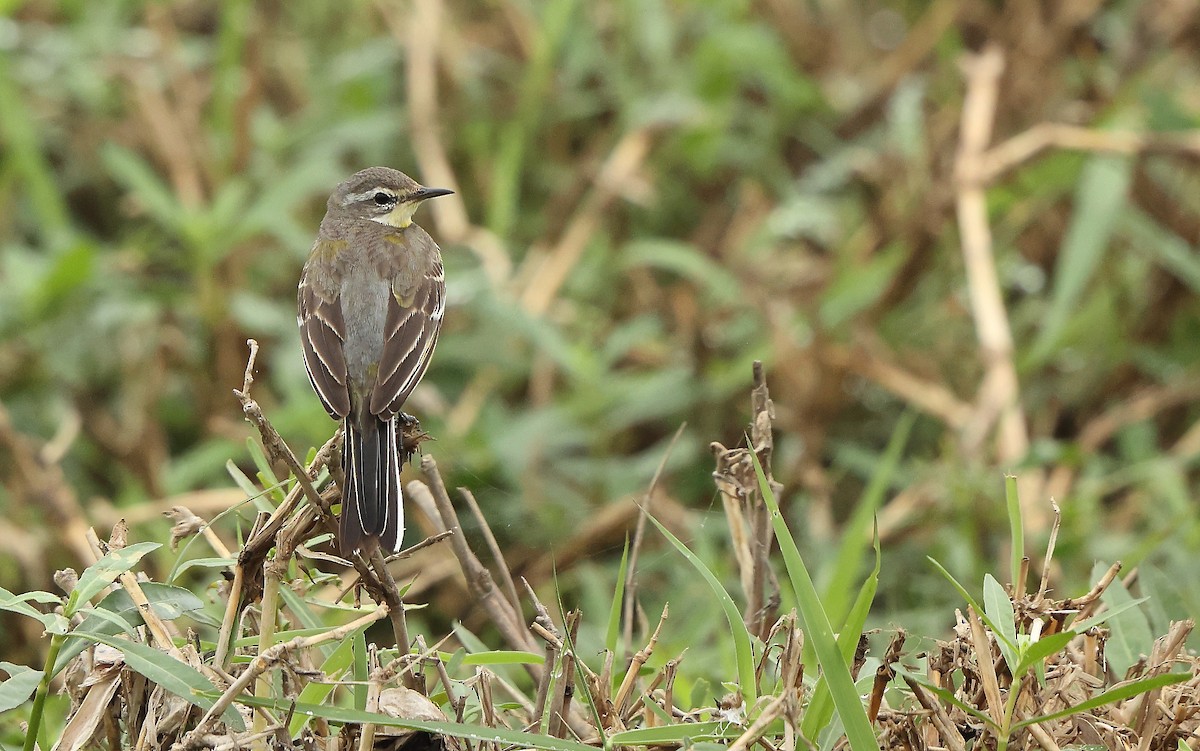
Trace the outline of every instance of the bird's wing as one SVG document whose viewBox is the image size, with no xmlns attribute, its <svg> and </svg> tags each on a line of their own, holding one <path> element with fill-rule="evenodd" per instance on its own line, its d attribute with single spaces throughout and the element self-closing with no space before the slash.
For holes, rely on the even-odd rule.
<svg viewBox="0 0 1200 751">
<path fill-rule="evenodd" d="M 347 367 L 343 352 L 345 329 L 341 308 L 336 298 L 326 298 L 309 282 L 307 269 L 299 287 L 298 298 L 298 317 L 305 363 L 312 385 L 328 413 L 335 419 L 345 418 L 350 411 Z"/>
<path fill-rule="evenodd" d="M 369 405 L 370 412 L 386 419 L 398 413 L 406 400 L 426 371 L 436 342 L 442 321 L 445 303 L 444 274 L 441 262 L 435 258 L 426 272 L 412 283 L 405 284 L 398 279 L 393 282 L 392 294 L 389 298 L 384 330 L 384 342 L 376 384 Z"/>
</svg>

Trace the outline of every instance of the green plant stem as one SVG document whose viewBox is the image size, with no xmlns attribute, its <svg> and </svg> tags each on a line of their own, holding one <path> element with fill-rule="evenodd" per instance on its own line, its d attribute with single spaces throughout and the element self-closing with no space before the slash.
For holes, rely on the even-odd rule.
<svg viewBox="0 0 1200 751">
<path fill-rule="evenodd" d="M 53 669 L 65 638 L 64 634 L 54 634 L 51 638 L 51 642 L 44 669 L 44 673 L 36 691 L 29 721 L 28 733 L 25 740 L 24 751 L 33 751 L 36 746 L 45 704 L 53 675 Z M 42 747 L 48 747 L 44 742 Z"/>
<path fill-rule="evenodd" d="M 1012 719 L 1015 712 L 1017 698 L 1020 692 L 1020 678 L 1014 678 L 1014 683 L 1010 686 L 1008 698 L 1005 703 L 1004 715 L 1001 719 L 997 747 L 997 751 L 1006 751 L 1011 734 L 1012 723 Z"/>
<path fill-rule="evenodd" d="M 1010 527 L 1011 558 L 1010 565 L 1010 574 L 1014 597 L 1018 597 L 1024 590 L 1025 582 L 1020 580 L 1024 556 L 1023 517 L 1018 492 L 1016 475 L 1005 475 L 1005 490 L 1007 511 Z"/>
<path fill-rule="evenodd" d="M 278 605 L 278 595 L 282 573 L 282 567 L 287 564 L 274 559 L 265 566 L 266 572 L 261 606 L 260 633 L 258 654 L 261 655 L 274 644 L 276 629 L 276 612 Z M 269 673 L 262 673 L 256 683 L 255 696 L 271 698 L 271 679 Z M 261 713 L 255 713 L 254 731 L 259 732 L 266 729 L 266 717 Z"/>
</svg>

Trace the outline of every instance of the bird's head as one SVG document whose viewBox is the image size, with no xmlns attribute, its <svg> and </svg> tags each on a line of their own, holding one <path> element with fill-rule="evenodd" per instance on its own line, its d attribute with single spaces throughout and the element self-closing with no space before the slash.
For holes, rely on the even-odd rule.
<svg viewBox="0 0 1200 751">
<path fill-rule="evenodd" d="M 405 228 L 411 224 L 414 212 L 425 200 L 453 193 L 453 190 L 424 187 L 402 172 L 386 167 L 373 167 L 358 172 L 339 185 L 330 197 L 327 208 L 329 212 L 350 218 L 370 220 L 390 227 Z"/>
</svg>

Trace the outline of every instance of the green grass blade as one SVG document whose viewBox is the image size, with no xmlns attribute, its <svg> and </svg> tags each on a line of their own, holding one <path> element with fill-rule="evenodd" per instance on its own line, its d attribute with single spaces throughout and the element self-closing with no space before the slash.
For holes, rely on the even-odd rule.
<svg viewBox="0 0 1200 751">
<path fill-rule="evenodd" d="M 986 610 L 940 563 L 931 557 L 927 556 L 928 560 L 946 577 L 980 618 L 993 632 L 1002 644 L 1007 638 Z M 1008 641 L 1006 646 L 1016 651 L 1017 647 L 1013 641 Z"/>
<path fill-rule="evenodd" d="M 744 728 L 725 721 L 707 721 L 709 722 L 681 723 L 657 727 L 639 728 L 619 732 L 610 736 L 610 747 L 671 745 L 692 743 L 705 740 L 736 738 L 744 732 Z"/>
<path fill-rule="evenodd" d="M 7 673 L 10 677 L 0 682 L 0 713 L 6 712 L 21 706 L 32 696 L 42 679 L 44 672 L 21 665 L 0 661 L 0 669 Z"/>
<path fill-rule="evenodd" d="M 541 749 L 545 751 L 596 751 L 595 747 L 570 739 L 558 738 L 499 727 L 492 727 L 463 723 L 405 719 L 392 717 L 384 714 L 346 708 L 297 702 L 294 707 L 295 714 L 307 717 L 319 717 L 336 724 L 361 723 L 373 723 L 377 726 L 402 728 L 472 740 L 492 742 L 506 746 Z M 286 712 L 294 706 L 289 700 L 265 698 L 244 694 L 236 700 L 242 704 L 270 709 L 280 712 Z M 215 700 L 219 694 L 209 691 L 205 696 Z"/>
<path fill-rule="evenodd" d="M 149 542 L 141 542 L 111 551 L 86 569 L 80 576 L 77 587 L 72 592 L 64 609 L 64 614 L 69 617 L 76 613 L 79 609 L 122 574 L 134 567 L 143 556 L 161 547 L 161 543 Z"/>
<path fill-rule="evenodd" d="M 1016 477 L 1010 474 L 1005 476 L 1005 489 L 1007 512 L 1010 528 L 1011 559 L 1010 564 L 1010 579 L 1015 591 L 1021 591 L 1025 583 L 1018 582 L 1024 559 L 1023 520 L 1020 504 Z"/>
<path fill-rule="evenodd" d="M 843 724 L 852 749 L 856 751 L 879 750 L 879 746 L 847 666 L 835 641 L 828 618 L 798 549 L 784 521 L 757 456 L 751 451 L 762 495 L 771 513 L 773 527 L 782 553 L 804 625 L 807 639 L 812 642 L 822 670 L 829 684 L 832 699 Z"/>
<path fill-rule="evenodd" d="M 298 702 L 309 704 L 321 704 L 338 687 L 335 678 L 351 666 L 354 656 L 354 640 L 346 639 L 338 643 L 335 649 L 325 659 L 319 668 L 326 677 L 327 681 L 310 681 L 301 691 L 297 698 Z M 312 717 L 298 713 L 293 716 L 289 725 L 289 732 L 293 738 Z"/>
<path fill-rule="evenodd" d="M 1116 675 L 1124 675 L 1128 669 L 1141 659 L 1142 654 L 1148 654 L 1154 639 L 1147 617 L 1140 609 L 1128 607 L 1134 599 L 1120 579 L 1116 577 L 1101 596 L 1101 601 L 1111 608 L 1122 608 L 1122 613 L 1109 615 L 1107 622 L 1109 630 L 1109 637 L 1105 646 L 1105 655 Z M 1099 562 L 1093 569 L 1093 582 L 1108 568 Z"/>
<path fill-rule="evenodd" d="M 1075 210 L 1058 256 L 1053 278 L 1055 282 L 1049 309 L 1042 318 L 1040 333 L 1023 364 L 1024 368 L 1036 367 L 1055 355 L 1089 282 L 1097 269 L 1110 242 L 1117 220 L 1125 206 L 1132 173 L 1132 160 L 1125 156 L 1099 155 L 1091 158 L 1082 170 L 1075 198 Z"/>
<path fill-rule="evenodd" d="M 844 529 L 841 544 L 830 568 L 832 573 L 822 593 L 822 601 L 832 622 L 840 621 L 845 615 L 856 574 L 861 569 L 860 562 L 865 540 L 888 490 L 907 445 L 916 417 L 915 413 L 907 412 L 898 421 L 880 460 L 850 519 Z"/>
<path fill-rule="evenodd" d="M 751 705 L 757 697 L 757 688 L 755 682 L 754 660 L 751 637 L 734 602 L 716 577 L 693 552 L 651 515 L 646 516 L 676 549 L 686 558 L 701 575 L 717 597 L 729 624 L 734 645 L 739 685 L 747 706 Z"/>
<path fill-rule="evenodd" d="M 986 713 L 959 700 L 952 692 L 929 683 L 925 678 L 903 671 L 899 672 L 926 690 L 934 694 L 943 701 L 974 717 L 994 729 L 999 729 L 997 723 Z"/>
<path fill-rule="evenodd" d="M 625 582 L 627 574 L 629 547 L 629 539 L 627 534 L 616 578 L 616 585 L 610 609 L 605 639 L 606 650 L 616 655 L 621 628 L 621 617 L 624 607 Z"/>
<path fill-rule="evenodd" d="M 1183 673 L 1156 676 L 1118 685 L 1085 701 L 1057 712 L 1028 719 L 1014 724 L 1013 731 L 1031 725 L 1055 720 L 1072 715 L 1084 713 L 1100 706 L 1132 697 L 1159 688 L 1187 681 L 1191 678 L 1190 674 Z"/>
<path fill-rule="evenodd" d="M 364 631 L 359 631 L 352 636 L 353 650 L 352 675 L 357 684 L 353 687 L 354 703 L 355 709 L 364 710 L 366 706 L 368 689 L 366 683 L 369 678 L 367 647 Z"/>
<path fill-rule="evenodd" d="M 855 653 L 859 639 L 863 631 L 877 589 L 882 559 L 877 527 L 873 539 L 873 546 L 875 554 L 875 567 L 860 588 L 854 604 L 837 638 L 839 649 L 846 664 L 850 665 Z M 818 680 L 809 705 L 805 710 L 801 726 L 801 733 L 804 738 L 813 739 L 827 726 L 833 716 L 833 707 L 827 682 L 823 674 Z"/>
<path fill-rule="evenodd" d="M 469 654 L 462 659 L 462 665 L 473 666 L 520 665 L 530 664 L 535 665 L 541 665 L 545 663 L 545 655 L 529 652 L 519 651 L 494 650 L 485 652 Z"/>
</svg>

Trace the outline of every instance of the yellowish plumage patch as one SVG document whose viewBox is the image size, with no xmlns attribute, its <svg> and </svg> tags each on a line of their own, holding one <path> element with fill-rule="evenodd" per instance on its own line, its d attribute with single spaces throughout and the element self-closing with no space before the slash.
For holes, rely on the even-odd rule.
<svg viewBox="0 0 1200 751">
<path fill-rule="evenodd" d="M 401 202 L 389 213 L 380 217 L 374 217 L 372 220 L 385 225 L 402 229 L 411 225 L 413 215 L 420 202 Z"/>
</svg>

